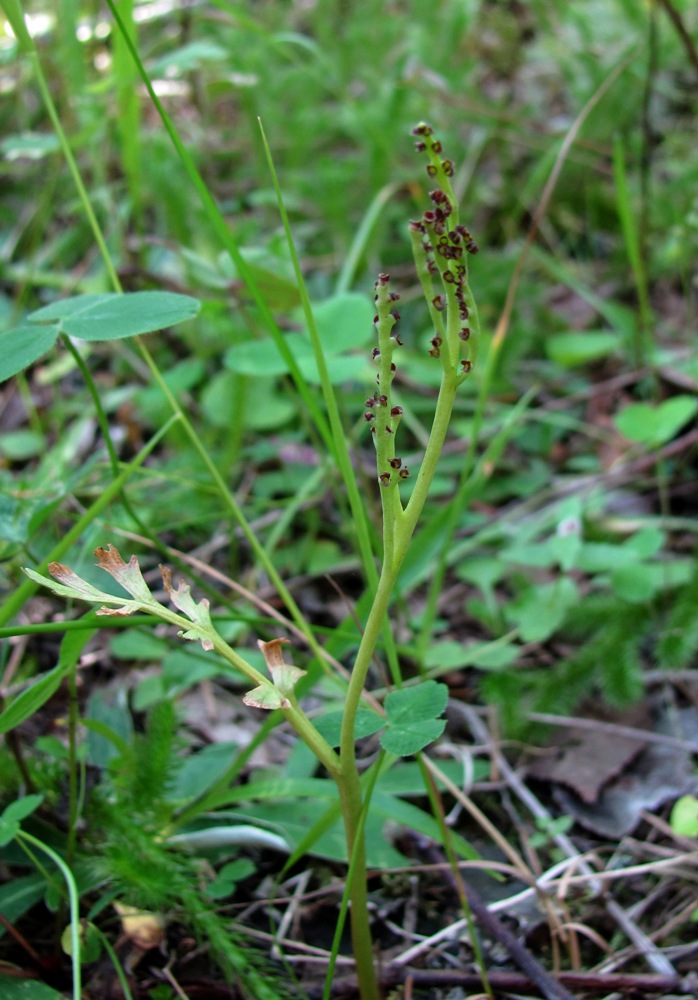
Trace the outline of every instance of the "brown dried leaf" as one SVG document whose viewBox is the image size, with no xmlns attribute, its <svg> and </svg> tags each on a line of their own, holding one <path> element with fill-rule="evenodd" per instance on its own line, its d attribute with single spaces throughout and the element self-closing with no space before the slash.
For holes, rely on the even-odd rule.
<svg viewBox="0 0 698 1000">
<path fill-rule="evenodd" d="M 107 603 L 122 605 L 111 611 L 104 607 L 98 610 L 96 614 L 110 614 L 127 615 L 139 610 L 140 606 L 139 602 L 125 600 L 100 590 L 83 579 L 67 566 L 55 562 L 50 564 L 48 568 L 54 579 L 50 579 L 28 568 L 23 569 L 27 576 L 31 579 L 60 596 L 89 601 L 93 603 Z"/>
<path fill-rule="evenodd" d="M 541 758 L 530 766 L 529 772 L 532 777 L 565 785 L 575 791 L 584 802 L 591 803 L 596 801 L 602 788 L 617 775 L 639 754 L 646 744 L 642 740 L 620 735 L 602 729 L 595 731 L 576 729 L 572 726 L 565 732 L 572 741 L 554 757 Z"/>
<path fill-rule="evenodd" d="M 115 901 L 113 905 L 120 917 L 125 935 L 138 947 L 144 950 L 148 950 L 158 947 L 164 938 L 164 921 L 158 914 Z"/>
<path fill-rule="evenodd" d="M 284 638 L 278 638 L 268 642 L 258 641 L 258 645 L 264 656 L 275 687 L 281 695 L 286 696 L 292 693 L 297 682 L 306 672 L 294 666 L 284 662 L 281 646 L 289 642 Z"/>
<path fill-rule="evenodd" d="M 98 565 L 112 576 L 131 596 L 142 604 L 154 604 L 154 598 L 142 575 L 136 556 L 132 555 L 128 563 L 125 563 L 116 547 L 109 544 L 106 549 L 99 547 L 93 552 L 98 559 Z"/>
<path fill-rule="evenodd" d="M 696 780 L 692 774 L 690 751 L 679 746 L 644 742 L 639 738 L 600 729 L 596 731 L 585 731 L 583 738 L 555 759 L 539 760 L 528 769 L 529 776 L 554 782 L 553 794 L 562 812 L 572 816 L 579 823 L 601 836 L 618 838 L 631 831 L 637 824 L 643 813 L 696 788 Z M 698 716 L 694 708 L 683 709 L 670 715 L 664 711 L 653 723 L 646 708 L 640 706 L 632 713 L 615 718 L 617 723 L 690 739 L 695 729 Z"/>
</svg>

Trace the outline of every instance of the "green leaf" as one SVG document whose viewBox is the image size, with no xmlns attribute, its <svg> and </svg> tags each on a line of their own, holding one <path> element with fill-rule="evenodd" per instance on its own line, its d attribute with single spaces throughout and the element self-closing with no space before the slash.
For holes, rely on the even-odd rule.
<svg viewBox="0 0 698 1000">
<path fill-rule="evenodd" d="M 282 832 L 285 839 L 294 847 L 304 841 L 308 832 L 327 810 L 327 803 L 316 800 L 281 799 L 263 803 L 255 802 L 245 807 L 244 813 L 256 821 L 269 825 Z M 385 836 L 385 825 L 390 817 L 383 815 L 375 809 L 372 803 L 365 825 L 367 860 L 369 867 L 379 870 L 405 865 L 405 858 L 392 844 L 390 838 Z M 342 822 L 338 817 L 335 822 L 328 826 L 306 850 L 316 856 L 347 863 L 346 840 Z M 391 796 L 389 800 L 391 807 L 402 803 Z M 398 811 L 391 808 L 391 817 Z M 434 836 L 434 828 L 429 831 Z"/>
<path fill-rule="evenodd" d="M 419 762 L 402 760 L 397 762 L 379 778 L 377 788 L 397 797 L 423 799 L 425 794 L 424 777 Z M 439 770 L 448 779 L 459 786 L 463 784 L 466 768 L 472 765 L 474 781 L 486 780 L 490 765 L 483 759 L 476 759 L 467 765 L 461 760 L 439 760 Z M 441 779 L 434 779 L 438 788 L 442 790 L 446 787 Z"/>
<path fill-rule="evenodd" d="M 618 335 L 603 331 L 571 331 L 553 335 L 547 338 L 545 344 L 546 353 L 551 360 L 565 367 L 572 367 L 584 364 L 609 356 L 617 349 L 619 342 Z"/>
<path fill-rule="evenodd" d="M 698 836 L 698 799 L 692 795 L 684 795 L 676 801 L 672 809 L 670 817 L 670 825 L 675 834 L 681 836 L 694 838 Z"/>
<path fill-rule="evenodd" d="M 312 307 L 332 383 L 339 383 L 360 378 L 367 367 L 367 358 L 362 355 L 347 355 L 348 351 L 365 346 L 371 338 L 371 306 L 366 297 L 355 293 L 344 293 Z M 289 369 L 273 341 L 266 339 L 236 344 L 226 352 L 224 362 L 228 368 L 239 374 L 269 377 L 286 373 Z M 304 332 L 287 334 L 286 341 L 305 379 L 316 383 L 320 381 L 309 336 Z"/>
<path fill-rule="evenodd" d="M 434 719 L 407 724 L 403 726 L 388 728 L 381 738 L 380 743 L 384 750 L 397 756 L 409 756 L 415 754 L 438 738 L 443 732 L 445 728 L 445 720 L 438 720 Z"/>
<path fill-rule="evenodd" d="M 641 403 L 629 405 L 616 415 L 614 422 L 618 430 L 628 439 L 651 446 L 659 446 L 673 439 L 683 425 L 693 418 L 698 410 L 698 400 L 693 396 L 679 395 L 669 399 L 657 406 Z"/>
<path fill-rule="evenodd" d="M 16 697 L 0 716 L 0 733 L 7 732 L 28 718 L 50 698 L 57 689 L 66 673 L 75 666 L 85 646 L 96 630 L 86 629 L 78 631 L 70 631 L 65 634 L 61 642 L 58 666 L 39 678 Z"/>
<path fill-rule="evenodd" d="M 20 829 L 21 821 L 37 809 L 43 800 L 43 796 L 34 794 L 26 796 L 11 803 L 6 808 L 0 817 L 0 846 L 4 846 L 14 839 Z"/>
<path fill-rule="evenodd" d="M 42 433 L 26 429 L 10 432 L 4 432 L 0 444 L 0 454 L 12 461 L 24 462 L 31 458 L 41 456 L 46 446 L 46 438 Z"/>
<path fill-rule="evenodd" d="M 192 297 L 164 291 L 144 291 L 126 294 L 108 293 L 100 295 L 90 294 L 56 302 L 33 313 L 28 318 L 34 322 L 58 321 L 60 332 L 88 341 L 103 341 L 123 338 L 160 330 L 191 318 L 196 315 L 200 307 L 199 301 Z"/>
<path fill-rule="evenodd" d="M 353 293 L 341 293 L 313 306 L 313 313 L 324 352 L 331 354 L 337 354 L 365 346 L 373 337 L 372 323 L 373 311 L 369 299 L 364 295 Z"/>
<path fill-rule="evenodd" d="M 43 898 L 46 887 L 45 877 L 37 871 L 28 875 L 15 878 L 0 887 L 0 912 L 11 922 L 15 922 Z M 4 927 L 0 926 L 0 938 L 4 935 L 5 931 Z M 4 991 L 1 995 L 5 997 Z"/>
<path fill-rule="evenodd" d="M 199 69 L 204 62 L 226 60 L 228 56 L 227 50 L 214 42 L 202 40 L 189 43 L 165 53 L 162 57 L 149 66 L 149 73 L 156 79 L 165 73 L 169 78 L 187 73 Z"/>
<path fill-rule="evenodd" d="M 63 1000 L 64 994 L 59 992 L 39 981 L 31 979 L 17 979 L 16 977 L 0 974 L 0 994 L 4 1000 Z"/>
<path fill-rule="evenodd" d="M 39 359 L 52 348 L 58 336 L 59 331 L 57 327 L 41 328 L 34 326 L 24 326 L 0 333 L 0 381 L 6 380 L 24 369 Z"/>
<path fill-rule="evenodd" d="M 623 543 L 624 547 L 630 548 L 641 556 L 646 558 L 657 554 L 664 544 L 666 537 L 665 532 L 655 526 L 651 525 L 641 529 L 631 536 Z"/>
<path fill-rule="evenodd" d="M 341 727 L 344 713 L 342 709 L 328 712 L 312 720 L 318 731 L 332 747 L 339 747 Z M 386 725 L 386 719 L 371 710 L 359 709 L 356 718 L 354 735 L 357 740 L 374 734 Z"/>
<path fill-rule="evenodd" d="M 633 566 L 619 566 L 611 572 L 611 584 L 614 591 L 618 596 L 633 603 L 644 603 L 651 598 L 660 586 L 660 582 L 657 578 L 656 567 L 640 564 Z"/>
<path fill-rule="evenodd" d="M 102 690 L 94 692 L 88 699 L 84 713 L 83 723 L 88 730 L 87 741 L 88 762 L 96 767 L 105 768 L 115 759 L 121 756 L 127 759 L 133 734 L 133 723 L 124 689 L 109 692 Z"/>
<path fill-rule="evenodd" d="M 0 143 L 0 149 L 8 163 L 20 159 L 40 160 L 60 149 L 60 143 L 54 132 L 37 132 L 25 131 L 20 134 L 10 135 Z"/>
<path fill-rule="evenodd" d="M 627 545 L 618 545 L 601 542 L 583 542 L 577 561 L 577 567 L 587 573 L 599 573 L 620 568 L 622 566 L 637 566 L 641 560 L 641 556 L 637 550 Z"/>
<path fill-rule="evenodd" d="M 230 766 L 238 747 L 236 743 L 224 742 L 205 747 L 200 751 L 185 758 L 174 776 L 170 797 L 174 801 L 193 799 L 199 797 L 221 777 Z"/>
<path fill-rule="evenodd" d="M 91 307 L 96 305 L 115 296 L 116 293 L 91 293 L 58 300 L 30 313 L 28 317 L 35 324 L 59 323 L 63 320 L 74 315 L 78 315 Z"/>
<path fill-rule="evenodd" d="M 538 642 L 543 641 L 553 634 L 563 622 L 569 609 L 578 599 L 577 589 L 573 581 L 565 576 L 553 583 L 530 587 L 513 602 L 509 603 L 505 610 L 506 620 L 520 628 L 520 637 L 523 642 Z"/>
<path fill-rule="evenodd" d="M 71 669 L 70 664 L 62 663 L 40 677 L 18 695 L 11 702 L 0 715 L 0 733 L 5 733 L 19 725 L 36 712 L 55 693 L 63 678 Z"/>
<path fill-rule="evenodd" d="M 80 963 L 84 964 L 96 961 L 100 956 L 102 949 L 102 940 L 98 930 L 93 923 L 81 921 L 78 931 L 80 942 L 80 951 L 79 955 Z M 64 953 L 72 957 L 73 953 L 73 936 L 72 931 L 73 925 L 67 924 L 61 936 L 61 947 Z"/>
<path fill-rule="evenodd" d="M 109 648 L 112 655 L 125 660 L 162 660 L 169 650 L 168 643 L 154 635 L 149 630 L 142 629 L 130 629 L 119 632 L 109 639 Z"/>
<path fill-rule="evenodd" d="M 248 859 L 240 858 L 224 865 L 213 880 L 206 887 L 206 894 L 213 899 L 223 899 L 234 895 L 237 883 L 253 874 L 256 870 L 255 865 Z"/>
<path fill-rule="evenodd" d="M 448 697 L 448 689 L 446 685 L 430 680 L 413 687 L 405 688 L 389 693 L 385 701 L 385 707 L 388 720 L 388 729 L 381 738 L 381 745 L 386 751 L 401 756 L 408 756 L 416 753 L 441 735 L 445 727 L 445 721 L 438 718 L 444 711 Z"/>
</svg>

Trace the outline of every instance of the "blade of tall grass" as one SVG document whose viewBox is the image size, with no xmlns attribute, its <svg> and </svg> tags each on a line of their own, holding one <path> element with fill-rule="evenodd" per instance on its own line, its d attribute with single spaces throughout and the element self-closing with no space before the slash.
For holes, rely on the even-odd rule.
<svg viewBox="0 0 698 1000">
<path fill-rule="evenodd" d="M 72 972 L 73 1000 L 80 1000 L 82 995 L 81 982 L 81 952 L 79 898 L 77 886 L 72 872 L 60 856 L 52 848 L 24 830 L 20 830 L 16 838 L 20 845 L 34 861 L 33 853 L 30 848 L 38 849 L 47 855 L 59 869 L 67 885 L 70 911 L 70 933 Z"/>
<path fill-rule="evenodd" d="M 639 366 L 643 364 L 650 344 L 648 339 L 652 325 L 652 313 L 649 298 L 647 275 L 631 201 L 625 164 L 625 150 L 621 137 L 617 136 L 614 141 L 613 150 L 613 167 L 617 207 L 626 249 L 637 291 L 639 312 L 639 322 L 635 327 L 634 346 L 634 363 Z"/>
<path fill-rule="evenodd" d="M 183 166 L 191 184 L 201 202 L 206 216 L 221 244 L 229 254 L 239 276 L 245 285 L 260 313 L 266 328 L 271 335 L 288 368 L 301 398 L 328 450 L 334 454 L 334 442 L 327 422 L 286 341 L 253 275 L 225 218 L 197 168 L 193 158 L 182 141 L 173 122 L 156 93 L 144 65 L 113 0 L 106 1 L 150 98 Z"/>
<path fill-rule="evenodd" d="M 116 113 L 119 138 L 119 149 L 123 170 L 131 200 L 135 227 L 138 232 L 142 230 L 143 193 L 141 180 L 142 174 L 141 141 L 140 129 L 141 119 L 141 108 L 130 51 L 124 40 L 125 34 L 117 31 L 112 50 L 112 67 L 116 93 Z M 120 0 L 119 8 L 125 31 L 135 48 L 137 42 L 137 29 L 134 17 L 134 0 Z"/>
<path fill-rule="evenodd" d="M 328 370 L 322 343 L 318 331 L 294 242 L 281 190 L 266 135 L 260 120 L 262 139 L 292 262 L 307 327 L 309 333 L 334 443 L 334 453 L 347 494 L 358 540 L 365 575 L 372 588 L 377 587 L 378 579 L 366 513 L 352 465 L 347 444 L 347 434 L 343 426 L 335 393 Z"/>
<path fill-rule="evenodd" d="M 385 185 L 373 199 L 362 219 L 341 268 L 335 287 L 335 293 L 340 294 L 349 290 L 354 279 L 359 261 L 366 248 L 367 243 L 384 208 L 396 192 L 400 190 L 401 184 L 396 182 Z"/>
</svg>

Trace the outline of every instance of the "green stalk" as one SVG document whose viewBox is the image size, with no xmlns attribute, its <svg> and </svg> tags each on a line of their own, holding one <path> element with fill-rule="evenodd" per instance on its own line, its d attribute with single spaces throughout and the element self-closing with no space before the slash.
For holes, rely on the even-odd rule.
<svg viewBox="0 0 698 1000">
<path fill-rule="evenodd" d="M 617 207 L 629 262 L 636 286 L 639 310 L 639 323 L 634 338 L 634 360 L 636 365 L 641 366 L 645 361 L 646 352 L 649 345 L 649 334 L 652 327 L 652 314 L 649 295 L 646 268 L 632 206 L 626 173 L 624 147 L 621 138 L 616 136 L 613 147 L 613 168 L 617 199 Z"/>
<path fill-rule="evenodd" d="M 345 779 L 355 767 L 355 751 L 354 728 L 363 690 L 384 620 L 387 615 L 398 574 L 408 550 L 417 522 L 426 501 L 447 432 L 457 387 L 452 377 L 443 375 L 429 442 L 412 495 L 406 508 L 398 510 L 395 525 L 395 542 L 390 559 L 384 560 L 377 590 L 365 627 L 354 664 L 346 695 L 340 745 L 340 755 L 342 763 L 342 774 Z"/>
<path fill-rule="evenodd" d="M 25 831 L 21 830 L 16 833 L 16 838 L 22 846 L 29 844 L 45 853 L 60 870 L 65 880 L 68 890 L 70 911 L 70 915 L 73 986 L 73 1000 L 81 1000 L 82 991 L 81 986 L 81 973 L 80 950 L 81 952 L 79 901 L 77 887 L 72 871 L 55 851 L 41 841 Z"/>
<path fill-rule="evenodd" d="M 380 1000 L 380 993 L 374 965 L 373 943 L 369 920 L 366 851 L 363 831 L 364 803 L 360 779 L 356 767 L 345 769 L 342 761 L 342 771 L 336 778 L 338 786 L 345 829 L 348 856 L 351 860 L 354 869 L 348 873 L 352 943 L 361 1000 Z"/>
<path fill-rule="evenodd" d="M 429 439 L 412 494 L 404 509 L 399 494 L 399 481 L 410 474 L 396 454 L 395 439 L 403 408 L 392 405 L 391 390 L 396 368 L 393 358 L 400 341 L 393 330 L 400 316 L 391 306 L 399 297 L 388 290 L 389 275 L 380 274 L 376 286 L 376 297 L 378 345 L 373 356 L 378 363 L 377 390 L 367 401 L 366 421 L 371 425 L 376 449 L 377 473 L 383 513 L 384 547 L 381 574 L 355 660 L 347 692 L 340 736 L 340 771 L 337 777 L 349 855 L 355 862 L 355 875 L 350 885 L 353 944 L 359 973 L 367 976 L 360 989 L 363 998 L 376 996 L 375 974 L 372 969 L 372 945 L 368 928 L 366 860 L 362 821 L 366 805 L 356 763 L 355 732 L 356 718 L 367 675 L 390 605 L 398 576 L 428 494 L 447 433 L 457 390 L 470 371 L 477 352 L 479 328 L 476 306 L 468 285 L 466 255 L 477 250 L 467 230 L 459 225 L 455 201 L 449 178 L 454 170 L 450 161 L 440 159 L 441 145 L 431 140 L 432 130 L 422 123 L 414 132 L 425 140 L 417 146 L 429 156 L 428 174 L 438 186 L 430 193 L 435 209 L 425 214 L 423 222 L 411 224 L 413 250 L 419 276 L 432 317 L 435 334 L 431 355 L 441 361 L 442 376 Z M 433 276 L 439 275 L 441 291 L 435 296 Z"/>
<path fill-rule="evenodd" d="M 357 824 L 353 850 L 349 857 L 349 863 L 346 882 L 332 944 L 322 1000 L 330 1000 L 333 978 L 349 905 L 352 900 L 352 887 L 357 877 L 357 865 L 361 865 L 364 830 L 373 791 L 388 759 L 395 759 L 381 750 L 376 760 L 364 776 L 362 782 L 364 786 L 362 810 Z M 364 856 L 363 861 L 364 870 L 363 884 L 367 886 Z"/>
<path fill-rule="evenodd" d="M 281 190 L 266 135 L 260 119 L 259 125 L 267 161 L 277 198 L 277 203 L 284 228 L 304 314 L 320 379 L 322 391 L 334 445 L 334 453 L 349 501 L 352 516 L 357 535 L 365 576 L 371 586 L 376 586 L 377 578 L 365 508 L 361 498 L 348 450 L 346 433 L 342 423 L 336 397 L 327 366 L 326 359 L 313 314 L 311 305 L 295 246 Z"/>
</svg>

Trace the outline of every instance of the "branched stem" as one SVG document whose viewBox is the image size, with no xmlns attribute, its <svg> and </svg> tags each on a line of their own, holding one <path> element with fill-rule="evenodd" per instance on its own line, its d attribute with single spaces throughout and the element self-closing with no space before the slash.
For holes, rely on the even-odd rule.
<svg viewBox="0 0 698 1000">
<path fill-rule="evenodd" d="M 438 184 L 430 193 L 434 209 L 424 213 L 423 219 L 410 225 L 414 258 L 435 331 L 429 354 L 441 362 L 442 376 L 427 448 L 409 501 L 404 507 L 399 494 L 399 482 L 410 474 L 396 453 L 395 442 L 402 409 L 393 405 L 391 391 L 396 369 L 393 355 L 401 342 L 394 329 L 400 315 L 391 307 L 400 296 L 389 290 L 389 276 L 381 273 L 376 283 L 376 325 L 379 342 L 372 355 L 378 365 L 377 390 L 366 401 L 365 420 L 370 424 L 376 450 L 377 473 L 383 516 L 383 561 L 379 581 L 358 649 L 346 696 L 340 743 L 340 767 L 336 778 L 340 793 L 349 856 L 355 860 L 351 891 L 352 936 L 362 1000 L 373 1000 L 379 996 L 373 961 L 367 906 L 366 859 L 360 823 L 365 804 L 356 762 L 355 723 L 369 668 L 387 616 L 397 580 L 431 485 L 446 437 L 458 387 L 470 373 L 477 354 L 479 325 L 476 306 L 468 282 L 466 255 L 478 251 L 469 231 L 459 224 L 457 207 L 449 179 L 453 172 L 452 162 L 441 159 L 441 144 L 433 140 L 431 129 L 423 123 L 413 131 L 420 138 L 416 148 L 429 156 L 428 175 Z M 442 291 L 435 295 L 436 278 Z"/>
</svg>

